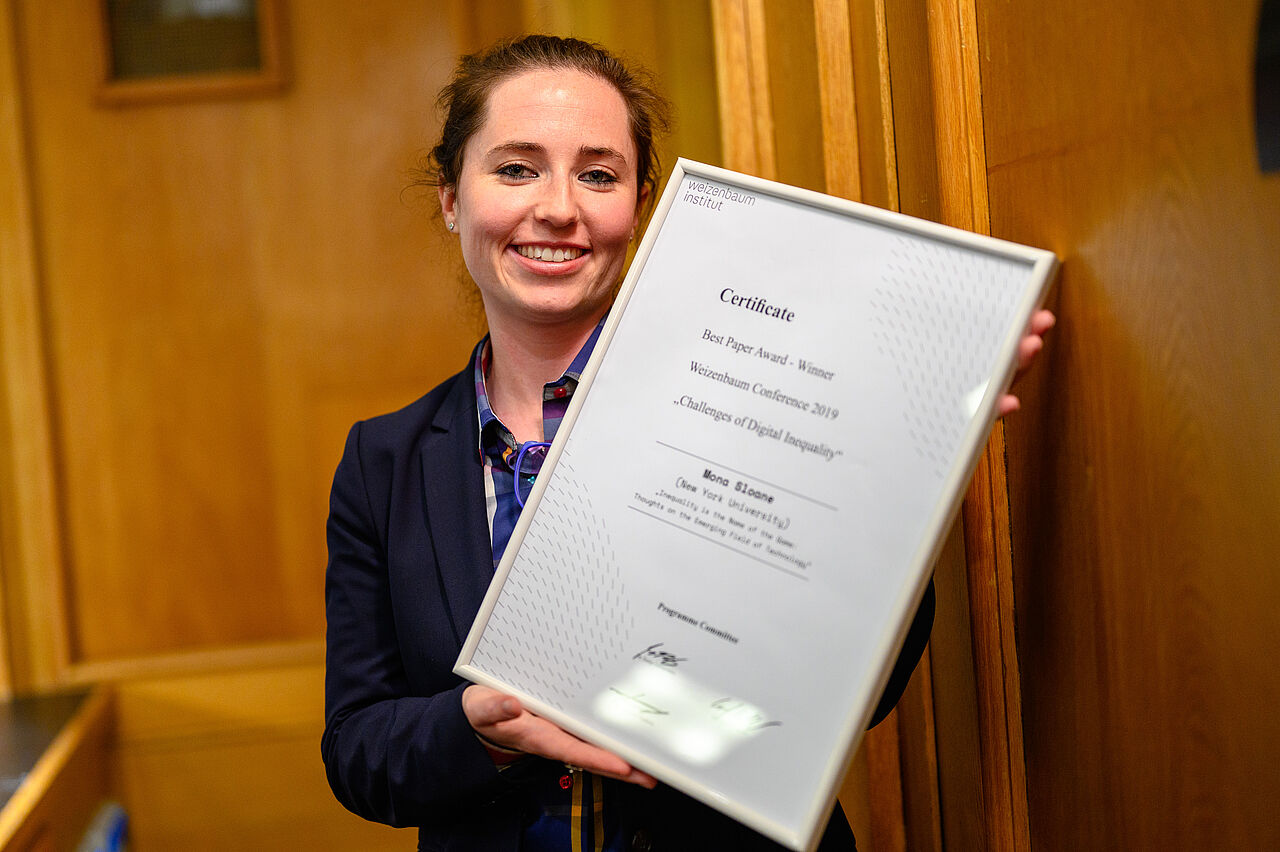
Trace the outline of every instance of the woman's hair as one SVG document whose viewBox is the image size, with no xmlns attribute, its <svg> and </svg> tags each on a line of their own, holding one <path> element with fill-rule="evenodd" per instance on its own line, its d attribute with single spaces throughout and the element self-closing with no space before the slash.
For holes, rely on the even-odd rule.
<svg viewBox="0 0 1280 852">
<path fill-rule="evenodd" d="M 639 190 L 656 188 L 660 168 L 654 147 L 655 137 L 669 129 L 669 105 L 655 89 L 649 73 L 639 68 L 631 68 L 600 46 L 577 39 L 543 35 L 530 35 L 499 43 L 486 51 L 462 57 L 451 80 L 441 91 L 436 103 L 445 117 L 440 141 L 433 149 L 425 169 L 426 182 L 438 186 L 455 186 L 461 173 L 464 146 L 485 120 L 489 96 L 498 85 L 511 77 L 530 71 L 563 69 L 580 71 L 608 82 L 618 91 L 626 104 L 632 138 L 637 152 L 637 176 Z"/>
</svg>

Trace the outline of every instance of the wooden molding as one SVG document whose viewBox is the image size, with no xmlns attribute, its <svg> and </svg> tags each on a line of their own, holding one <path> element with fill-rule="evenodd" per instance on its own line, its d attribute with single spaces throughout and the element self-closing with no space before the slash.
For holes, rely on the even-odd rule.
<svg viewBox="0 0 1280 852">
<path fill-rule="evenodd" d="M 815 37 L 817 50 L 818 80 L 822 119 L 822 136 L 826 189 L 826 193 L 857 201 L 862 200 L 862 184 L 856 104 L 850 9 L 847 0 L 814 0 Z"/>
<path fill-rule="evenodd" d="M 15 28 L 16 6 L 6 2 L 0 10 L 0 219 L 7 223 L 0 231 L 0 406 L 0 540 L 0 567 L 3 571 L 4 606 L 0 624 L 5 654 L 3 690 L 21 691 L 52 688 L 62 682 L 68 661 L 67 624 L 57 478 L 54 457 L 35 220 L 31 191 L 20 55 Z"/>
<path fill-rule="evenodd" d="M 769 70 L 763 0 L 713 0 L 712 8 L 724 167 L 774 180 L 777 170 L 769 77 Z"/>
<path fill-rule="evenodd" d="M 1016 646 L 1008 497 L 1005 473 L 1003 426 L 997 422 L 964 501 L 963 514 L 973 652 L 978 701 L 980 742 L 988 850 L 1029 852 L 1030 843 L 1024 757 L 1022 745 L 1020 686 Z M 935 113 L 941 219 L 945 223 L 980 233 L 990 233 L 985 137 L 982 111 L 976 0 L 928 0 L 928 24 Z"/>
<path fill-rule="evenodd" d="M 75 664 L 69 668 L 67 677 L 70 682 L 88 684 L 100 682 L 174 676 L 277 666 L 324 664 L 324 642 L 320 640 L 305 640 L 296 642 L 269 643 L 217 648 L 196 651 L 149 655 L 142 657 Z"/>
<path fill-rule="evenodd" d="M 1022 735 L 1020 690 L 1014 629 L 1012 568 L 1007 487 L 1005 477 L 1003 429 L 998 423 L 966 496 L 963 509 L 974 666 L 978 700 L 979 728 L 988 849 L 1029 852 L 1030 843 Z"/>
<path fill-rule="evenodd" d="M 903 780 L 898 710 L 894 709 L 878 726 L 867 732 L 865 739 L 868 767 L 868 792 L 871 815 L 871 846 L 878 852 L 906 852 L 906 821 L 903 798 Z"/>
<path fill-rule="evenodd" d="M 943 852 L 944 844 L 942 831 L 936 723 L 935 719 L 931 653 L 927 645 L 899 705 L 899 725 L 902 748 L 903 806 L 908 847 L 915 852 Z"/>
<path fill-rule="evenodd" d="M 963 509 L 973 651 L 978 701 L 982 770 L 988 849 L 1028 852 L 1030 845 L 1024 756 L 1022 746 L 1020 689 L 1015 630 L 1008 496 L 1005 474 L 1003 426 L 997 423 L 966 497 Z M 941 221 L 980 233 L 990 233 L 985 141 L 982 113 L 976 0 L 929 0 L 929 41 L 932 66 Z"/>
<path fill-rule="evenodd" d="M 874 0 L 874 18 L 877 49 L 876 53 L 879 76 L 879 91 L 882 147 L 885 173 L 889 177 L 886 182 L 888 210 L 900 211 L 899 187 L 896 179 L 897 169 L 896 141 L 893 117 L 893 106 L 885 0 Z"/>
</svg>

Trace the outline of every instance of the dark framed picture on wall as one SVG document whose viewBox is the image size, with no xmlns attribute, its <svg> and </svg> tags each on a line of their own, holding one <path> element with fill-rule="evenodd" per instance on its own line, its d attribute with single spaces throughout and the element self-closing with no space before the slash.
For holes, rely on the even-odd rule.
<svg viewBox="0 0 1280 852">
<path fill-rule="evenodd" d="M 102 39 L 102 81 L 97 94 L 98 102 L 113 106 L 157 102 L 257 96 L 283 91 L 288 82 L 286 73 L 283 0 L 100 0 Z"/>
</svg>

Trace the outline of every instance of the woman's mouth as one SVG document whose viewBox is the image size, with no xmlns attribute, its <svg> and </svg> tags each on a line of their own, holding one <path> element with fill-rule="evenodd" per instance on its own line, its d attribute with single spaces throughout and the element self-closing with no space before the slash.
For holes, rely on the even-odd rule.
<svg viewBox="0 0 1280 852">
<path fill-rule="evenodd" d="M 560 263 L 577 259 L 584 253 L 583 249 L 575 247 L 559 247 L 528 245 L 519 245 L 515 247 L 518 253 L 526 258 L 554 263 Z"/>
</svg>

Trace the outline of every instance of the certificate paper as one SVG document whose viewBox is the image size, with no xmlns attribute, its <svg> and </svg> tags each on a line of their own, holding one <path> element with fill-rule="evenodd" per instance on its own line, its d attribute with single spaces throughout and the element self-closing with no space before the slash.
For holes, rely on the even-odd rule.
<svg viewBox="0 0 1280 852">
<path fill-rule="evenodd" d="M 683 160 L 677 164 L 457 664 L 459 674 L 518 696 L 528 708 L 795 850 L 812 848 L 820 836 L 844 771 L 876 704 L 1013 371 L 1018 342 L 1056 267 L 1054 255 Z"/>
</svg>

